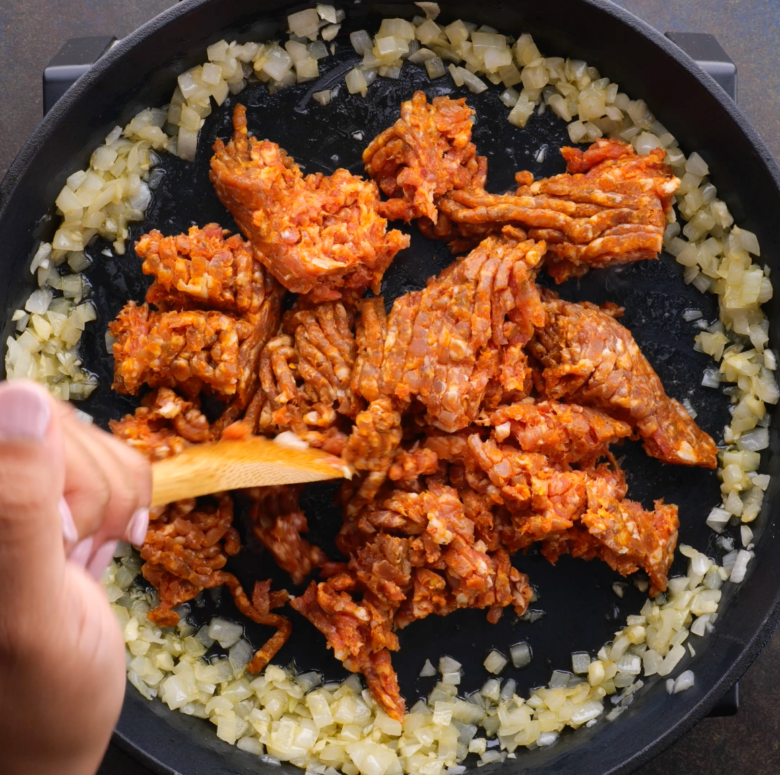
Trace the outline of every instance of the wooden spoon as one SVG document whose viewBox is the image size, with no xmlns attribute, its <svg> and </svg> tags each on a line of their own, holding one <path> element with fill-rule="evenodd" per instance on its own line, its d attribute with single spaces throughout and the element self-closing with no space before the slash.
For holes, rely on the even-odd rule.
<svg viewBox="0 0 780 775">
<path fill-rule="evenodd" d="M 220 441 L 215 443 L 194 445 L 185 449 L 178 455 L 153 463 L 152 468 L 153 482 L 152 505 L 157 506 L 184 499 L 230 490 L 255 487 L 309 482 L 344 477 L 351 478 L 351 470 L 343 460 L 313 448 L 295 448 L 280 444 L 263 437 L 251 437 L 243 440 Z"/>
</svg>

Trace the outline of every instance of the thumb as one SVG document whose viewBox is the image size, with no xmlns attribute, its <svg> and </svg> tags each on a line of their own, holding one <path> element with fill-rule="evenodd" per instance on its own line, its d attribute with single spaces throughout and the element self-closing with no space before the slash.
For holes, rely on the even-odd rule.
<svg viewBox="0 0 780 775">
<path fill-rule="evenodd" d="M 0 383 L 0 618 L 12 621 L 20 610 L 45 607 L 45 601 L 61 580 L 65 557 L 63 539 L 74 540 L 75 529 L 66 507 L 62 510 L 65 470 L 62 433 L 54 402 L 45 389 L 32 382 Z"/>
</svg>

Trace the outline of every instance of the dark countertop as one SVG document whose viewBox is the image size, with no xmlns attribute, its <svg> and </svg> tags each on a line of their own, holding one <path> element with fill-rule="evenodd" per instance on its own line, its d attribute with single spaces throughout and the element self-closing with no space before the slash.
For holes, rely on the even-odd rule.
<svg viewBox="0 0 780 775">
<path fill-rule="evenodd" d="M 0 176 L 4 174 L 20 147 L 42 115 L 41 76 L 44 67 L 69 37 L 109 34 L 121 37 L 174 3 L 169 0 L 133 0 L 121 3 L 116 0 L 1 0 L 0 7 L 0 92 L 3 108 L 0 112 Z M 780 69 L 777 65 L 777 46 L 780 42 L 780 2 L 773 0 L 621 0 L 617 3 L 662 31 L 690 31 L 714 33 L 737 65 L 739 73 L 738 104 L 764 138 L 776 158 L 780 159 Z M 780 643 L 779 632 L 740 682 L 740 711 L 735 718 L 706 719 L 641 771 L 637 775 L 742 775 L 778 775 L 780 768 Z M 132 760 L 118 749 L 110 749 L 100 775 L 140 775 Z"/>
</svg>

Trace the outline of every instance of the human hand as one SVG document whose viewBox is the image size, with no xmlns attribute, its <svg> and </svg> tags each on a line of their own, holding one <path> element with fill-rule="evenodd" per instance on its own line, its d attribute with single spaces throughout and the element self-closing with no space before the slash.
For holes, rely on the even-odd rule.
<svg viewBox="0 0 780 775">
<path fill-rule="evenodd" d="M 122 634 L 98 581 L 113 555 L 117 540 L 123 538 L 140 545 L 146 535 L 152 480 L 147 460 L 107 433 L 80 421 L 70 405 L 53 400 L 43 388 L 26 381 L 0 384 L 0 759 L 4 775 L 94 775 L 121 709 L 125 685 L 125 652 Z"/>
</svg>

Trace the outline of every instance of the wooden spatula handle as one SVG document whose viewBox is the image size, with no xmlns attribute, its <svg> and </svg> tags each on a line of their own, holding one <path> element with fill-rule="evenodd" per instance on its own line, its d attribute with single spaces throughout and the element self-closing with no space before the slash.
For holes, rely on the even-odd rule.
<svg viewBox="0 0 780 775">
<path fill-rule="evenodd" d="M 254 487 L 299 483 L 339 478 L 349 474 L 349 469 L 342 460 L 316 449 L 296 449 L 280 445 L 262 437 L 253 437 L 245 440 L 216 442 L 189 447 L 176 456 L 154 463 L 152 467 L 153 481 L 152 505 L 161 505 L 184 499 L 230 490 Z"/>
</svg>

